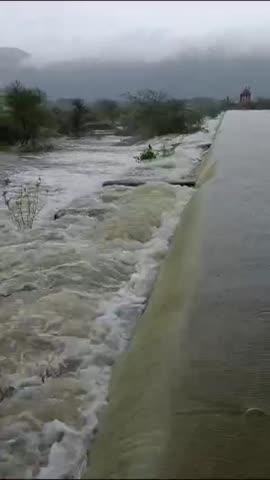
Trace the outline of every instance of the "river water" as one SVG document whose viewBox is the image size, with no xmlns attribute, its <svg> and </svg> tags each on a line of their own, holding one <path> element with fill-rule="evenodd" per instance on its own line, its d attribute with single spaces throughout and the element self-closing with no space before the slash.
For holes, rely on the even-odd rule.
<svg viewBox="0 0 270 480">
<path fill-rule="evenodd" d="M 208 169 L 204 173 L 204 180 L 186 207 L 176 231 L 168 254 L 162 266 L 149 302 L 127 352 L 113 372 L 110 393 L 110 401 L 101 430 L 92 452 L 92 462 L 85 478 L 104 478 L 249 479 L 270 477 L 269 435 L 270 431 L 270 324 L 269 320 L 270 308 L 269 292 L 270 278 L 270 223 L 269 219 L 270 181 L 270 111 L 232 111 L 226 113 L 208 158 Z"/>
<path fill-rule="evenodd" d="M 208 132 L 202 132 L 184 137 L 166 137 L 150 141 L 154 147 L 174 143 L 178 144 L 174 156 L 143 164 L 136 163 L 133 157 L 143 148 L 143 144 L 129 146 L 128 140 L 110 135 L 63 143 L 61 150 L 49 154 L 16 156 L 0 154 L 0 176 L 2 193 L 5 189 L 9 198 L 17 194 L 20 185 L 34 185 L 39 177 L 41 181 L 38 195 L 41 210 L 34 220 L 32 229 L 19 230 L 16 223 L 12 222 L 3 198 L 0 205 L 0 399 L 0 478 L 79 478 L 85 467 L 99 421 L 106 407 L 108 390 L 112 367 L 118 355 L 126 349 L 138 319 L 144 309 L 160 265 L 168 250 L 170 241 L 183 209 L 192 195 L 192 188 L 169 185 L 166 180 L 178 180 L 189 173 L 202 154 L 201 144 L 211 142 L 219 119 L 208 121 Z M 149 183 L 135 188 L 117 187 L 102 187 L 102 181 L 123 178 L 143 179 Z M 61 214 L 54 220 L 54 214 L 60 210 Z"/>
</svg>

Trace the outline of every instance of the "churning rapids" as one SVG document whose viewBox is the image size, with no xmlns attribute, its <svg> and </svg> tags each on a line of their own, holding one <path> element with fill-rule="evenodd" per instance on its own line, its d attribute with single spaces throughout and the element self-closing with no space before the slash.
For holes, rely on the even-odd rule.
<svg viewBox="0 0 270 480">
<path fill-rule="evenodd" d="M 182 139 L 173 136 L 151 141 L 152 146 L 181 141 L 173 156 L 141 164 L 136 163 L 133 157 L 143 148 L 143 144 L 128 146 L 123 138 L 107 135 L 100 138 L 94 137 L 75 142 L 66 142 L 63 149 L 52 153 L 20 157 L 0 154 L 0 178 L 2 194 L 4 189 L 4 179 L 8 177 L 12 181 L 6 188 L 11 191 L 20 185 L 42 179 L 40 194 L 43 207 L 30 230 L 18 230 L 10 218 L 8 210 L 1 194 L 0 215 L 0 279 L 0 478 L 79 478 L 84 470 L 101 414 L 106 406 L 111 369 L 117 357 L 127 346 L 138 318 L 144 309 L 161 262 L 165 255 L 182 210 L 192 194 L 192 188 L 169 185 L 165 180 L 178 180 L 189 172 L 202 155 L 202 144 L 211 143 L 219 119 L 207 121 L 208 131 L 186 136 Z M 144 180 L 149 182 L 136 188 L 115 186 L 101 187 L 104 181 L 123 177 Z M 54 219 L 55 212 L 60 210 L 59 218 Z"/>
</svg>

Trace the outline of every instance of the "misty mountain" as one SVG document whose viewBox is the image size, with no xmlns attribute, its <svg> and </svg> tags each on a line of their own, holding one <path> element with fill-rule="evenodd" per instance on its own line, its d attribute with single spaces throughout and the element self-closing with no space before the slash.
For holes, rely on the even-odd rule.
<svg viewBox="0 0 270 480">
<path fill-rule="evenodd" d="M 96 61 L 90 59 L 74 60 L 50 63 L 42 66 L 35 66 L 29 62 L 30 55 L 17 49 L 17 56 L 12 51 L 13 61 L 7 61 L 8 53 L 6 48 L 4 61 L 0 50 L 0 84 L 6 84 L 17 79 L 29 86 L 36 86 L 47 92 L 48 96 L 53 99 L 61 97 L 81 97 L 89 101 L 101 98 L 119 98 L 124 92 L 147 88 L 163 90 L 171 95 L 182 98 L 189 98 L 194 96 L 220 98 L 229 97 L 238 97 L 240 89 L 246 84 L 250 85 L 255 96 L 270 96 L 270 64 L 268 60 L 268 53 L 255 52 L 243 55 L 229 55 L 216 49 L 203 52 L 197 51 L 188 51 L 172 58 L 153 62 L 137 61 Z"/>
<path fill-rule="evenodd" d="M 25 59 L 30 58 L 30 54 L 18 48 L 6 47 L 0 47 L 0 89 L 6 84 L 8 80 L 12 79 L 12 82 L 18 71 L 18 75 Z"/>
<path fill-rule="evenodd" d="M 30 57 L 30 54 L 18 48 L 6 47 L 0 47 L 0 64 L 2 67 L 5 66 L 14 66 L 21 62 L 24 59 Z"/>
</svg>

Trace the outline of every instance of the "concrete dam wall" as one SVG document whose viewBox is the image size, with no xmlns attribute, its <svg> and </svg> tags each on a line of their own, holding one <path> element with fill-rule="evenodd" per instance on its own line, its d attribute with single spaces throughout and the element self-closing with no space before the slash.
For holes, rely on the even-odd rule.
<svg viewBox="0 0 270 480">
<path fill-rule="evenodd" d="M 202 173 L 198 188 L 183 213 L 167 257 L 162 266 L 147 308 L 141 319 L 129 348 L 114 369 L 110 391 L 110 402 L 91 457 L 87 478 L 270 478 L 270 459 L 268 441 L 270 434 L 270 215 L 270 111 L 232 111 L 226 113 Z"/>
</svg>

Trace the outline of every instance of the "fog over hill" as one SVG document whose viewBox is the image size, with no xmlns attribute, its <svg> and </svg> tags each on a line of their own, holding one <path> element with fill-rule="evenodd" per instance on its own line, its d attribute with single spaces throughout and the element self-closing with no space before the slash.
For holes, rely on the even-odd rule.
<svg viewBox="0 0 270 480">
<path fill-rule="evenodd" d="M 219 98 L 226 96 L 237 96 L 244 83 L 250 85 L 255 94 L 261 96 L 270 96 L 270 65 L 268 52 L 257 52 L 229 55 L 221 49 L 211 50 L 205 52 L 188 50 L 174 57 L 152 62 L 139 60 L 116 60 L 112 61 L 106 60 L 77 59 L 68 61 L 49 62 L 39 66 L 26 62 L 27 53 L 17 49 L 0 49 L 0 81 L 2 86 L 17 79 L 28 85 L 33 85 L 45 90 L 50 98 L 79 96 L 91 100 L 103 97 L 117 98 L 125 92 L 145 88 L 162 89 L 172 95 L 179 97 L 208 96 Z"/>
<path fill-rule="evenodd" d="M 11 2 L 3 1 L 1 5 L 0 72 L 0 84 L 4 85 L 16 79 L 44 89 L 51 98 L 79 96 L 89 100 L 104 97 L 117 97 L 126 91 L 144 88 L 163 89 L 170 94 L 180 97 L 202 96 L 223 97 L 228 95 L 237 97 L 241 88 L 246 84 L 250 86 L 255 95 L 270 96 L 270 36 L 268 27 L 270 20 L 270 3 L 261 1 L 222 1 L 217 2 L 205 1 L 161 1 L 157 2 L 147 1 L 102 1 L 36 2 L 15 0 Z"/>
</svg>

